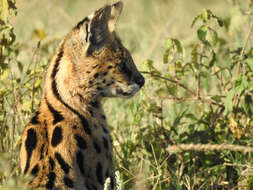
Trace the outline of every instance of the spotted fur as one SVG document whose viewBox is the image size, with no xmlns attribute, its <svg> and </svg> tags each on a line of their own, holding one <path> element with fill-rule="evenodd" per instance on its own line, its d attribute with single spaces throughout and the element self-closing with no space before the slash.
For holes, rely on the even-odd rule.
<svg viewBox="0 0 253 190">
<path fill-rule="evenodd" d="M 115 24 L 121 12 L 123 5 L 121 1 L 112 5 L 106 5 L 88 17 L 79 22 L 60 44 L 55 55 L 47 69 L 40 106 L 23 133 L 20 154 L 20 162 L 23 173 L 34 175 L 33 180 L 28 184 L 34 189 L 43 187 L 47 189 L 60 190 L 74 189 L 75 190 L 102 190 L 107 177 L 111 177 L 111 189 L 114 185 L 114 172 L 112 160 L 113 154 L 110 134 L 107 127 L 106 118 L 100 101 L 105 97 L 132 97 L 144 84 L 144 78 L 138 71 L 129 52 L 122 44 L 115 32 Z"/>
</svg>

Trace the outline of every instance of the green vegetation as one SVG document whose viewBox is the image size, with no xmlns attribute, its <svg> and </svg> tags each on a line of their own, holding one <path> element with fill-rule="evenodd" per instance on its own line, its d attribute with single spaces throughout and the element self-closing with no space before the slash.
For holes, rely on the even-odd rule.
<svg viewBox="0 0 253 190">
<path fill-rule="evenodd" d="M 253 156 L 252 152 L 253 136 L 253 57 L 252 38 L 253 34 L 252 1 L 242 1 L 238 0 L 218 1 L 197 0 L 193 1 L 179 0 L 175 1 L 157 0 L 142 0 L 134 2 L 126 0 L 123 14 L 118 27 L 118 32 L 124 43 L 131 51 L 136 62 L 146 79 L 146 83 L 143 89 L 133 99 L 125 100 L 118 99 L 105 101 L 105 107 L 114 141 L 114 146 L 116 169 L 120 172 L 119 189 L 151 190 L 244 189 L 253 189 Z M 23 185 L 27 179 L 21 177 L 18 162 L 18 156 L 21 133 L 38 104 L 41 91 L 41 84 L 46 66 L 50 60 L 59 41 L 76 22 L 96 8 L 102 5 L 98 0 L 86 2 L 87 8 L 81 9 L 83 1 L 58 0 L 52 1 L 46 0 L 42 2 L 20 1 L 16 9 L 15 0 L 0 0 L 0 159 L 0 190 L 25 189 Z"/>
</svg>

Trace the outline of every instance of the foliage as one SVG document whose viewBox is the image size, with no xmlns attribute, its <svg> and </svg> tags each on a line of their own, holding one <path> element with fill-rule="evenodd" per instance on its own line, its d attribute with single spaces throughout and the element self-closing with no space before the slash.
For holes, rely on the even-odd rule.
<svg viewBox="0 0 253 190">
<path fill-rule="evenodd" d="M 185 49 L 179 39 L 167 38 L 165 45 L 165 51 L 163 57 L 164 66 L 162 70 L 157 69 L 153 60 L 148 60 L 144 62 L 147 82 L 144 90 L 139 98 L 138 103 L 134 102 L 128 106 L 132 115 L 128 130 L 135 134 L 130 137 L 128 141 L 122 140 L 114 134 L 119 143 L 118 158 L 121 158 L 118 165 L 123 175 L 126 189 L 130 189 L 133 184 L 141 189 L 229 189 L 246 188 L 248 179 L 248 187 L 251 188 L 252 182 L 252 157 L 252 153 L 238 152 L 236 148 L 227 150 L 230 145 L 244 145 L 245 149 L 252 144 L 253 107 L 252 96 L 253 92 L 252 57 L 252 50 L 250 38 L 252 34 L 253 25 L 251 23 L 240 47 L 231 45 L 229 18 L 223 19 L 217 16 L 210 10 L 204 10 L 192 21 L 192 28 L 199 24 L 196 29 L 197 40 Z M 177 152 L 168 152 L 167 147 L 182 144 L 197 144 L 191 150 L 187 149 Z M 208 149 L 209 144 L 220 145 L 221 149 Z M 206 145 L 204 149 L 198 149 L 198 144 Z M 247 175 L 243 174 L 247 170 Z"/>
<path fill-rule="evenodd" d="M 114 146 L 116 169 L 120 171 L 117 175 L 118 189 L 151 189 L 155 190 L 174 189 L 180 190 L 207 189 L 231 189 L 246 188 L 253 189 L 252 175 L 253 169 L 252 155 L 250 151 L 240 152 L 236 147 L 227 149 L 228 145 L 235 145 L 249 149 L 253 142 L 252 134 L 253 120 L 253 102 L 252 98 L 253 90 L 253 53 L 251 36 L 253 30 L 251 9 L 237 1 L 233 1 L 234 7 L 238 9 L 238 13 L 223 19 L 207 8 L 194 18 L 191 25 L 195 39 L 189 45 L 174 37 L 161 40 L 165 44 L 162 64 L 157 60 L 146 57 L 141 69 L 146 79 L 145 87 L 134 99 L 124 101 L 120 100 L 105 104 L 108 116 L 114 141 Z M 24 189 L 24 184 L 28 179 L 21 177 L 18 165 L 18 154 L 20 142 L 20 136 L 25 125 L 38 105 L 41 92 L 41 84 L 45 68 L 51 57 L 54 42 L 39 42 L 34 49 L 29 62 L 21 62 L 19 56 L 25 51 L 23 46 L 15 42 L 15 36 L 11 21 L 17 12 L 14 0 L 0 0 L 0 103 L 0 189 Z M 34 30 L 33 35 L 34 39 L 39 40 L 46 38 L 47 32 L 39 28 Z M 245 28 L 238 28 L 233 19 L 238 15 L 246 20 Z M 170 147 L 189 143 L 195 148 L 185 149 L 181 145 L 181 151 L 172 152 Z M 219 145 L 218 149 L 207 148 L 211 145 Z M 198 149 L 199 144 L 207 147 Z"/>
<path fill-rule="evenodd" d="M 19 146 L 20 142 L 20 137 L 22 130 L 21 126 L 25 126 L 27 119 L 31 116 L 33 109 L 32 107 L 34 103 L 38 104 L 39 99 L 35 100 L 34 97 L 39 95 L 42 72 L 45 66 L 41 64 L 38 68 L 31 66 L 37 64 L 31 64 L 26 66 L 20 62 L 17 58 L 20 52 L 21 47 L 15 42 L 15 38 L 14 29 L 12 25 L 12 21 L 17 13 L 16 2 L 15 0 L 0 0 L 0 7 L 1 12 L 0 17 L 0 22 L 1 26 L 0 31 L 0 108 L 0 160 L 1 164 L 0 169 L 0 189 L 8 190 L 20 188 L 21 189 L 26 189 L 24 183 L 28 180 L 20 175 L 18 159 Z M 32 59 L 34 59 L 35 54 Z"/>
</svg>

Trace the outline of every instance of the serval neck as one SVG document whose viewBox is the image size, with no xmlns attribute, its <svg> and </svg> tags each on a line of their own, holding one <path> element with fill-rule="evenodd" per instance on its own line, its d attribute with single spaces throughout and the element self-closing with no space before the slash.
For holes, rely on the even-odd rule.
<svg viewBox="0 0 253 190">
<path fill-rule="evenodd" d="M 90 126 L 90 124 L 99 125 L 99 122 L 104 122 L 105 118 L 104 112 L 101 103 L 101 96 L 96 93 L 96 89 L 93 89 L 92 86 L 87 79 L 81 85 L 75 82 L 75 76 L 71 76 L 69 70 L 75 69 L 74 66 L 73 61 L 69 55 L 64 51 L 63 42 L 59 47 L 58 52 L 53 59 L 48 69 L 48 73 L 45 82 L 43 92 L 44 102 L 41 102 L 41 106 L 50 108 L 50 104 L 53 104 L 56 110 L 64 113 L 68 113 L 68 117 L 73 118 L 79 117 L 82 122 L 88 122 Z M 54 102 L 48 102 L 49 100 L 52 101 Z M 96 120 L 93 119 L 96 118 Z M 89 133 L 89 131 L 86 132 Z"/>
</svg>

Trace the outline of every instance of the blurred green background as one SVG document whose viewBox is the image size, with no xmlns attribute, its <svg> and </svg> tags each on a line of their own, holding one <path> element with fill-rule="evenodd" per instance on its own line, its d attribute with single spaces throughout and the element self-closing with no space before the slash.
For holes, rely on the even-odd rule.
<svg viewBox="0 0 253 190">
<path fill-rule="evenodd" d="M 189 43 L 196 40 L 197 36 L 193 35 L 194 30 L 190 28 L 191 23 L 194 16 L 205 8 L 213 10 L 217 15 L 226 16 L 233 14 L 233 9 L 231 4 L 226 0 L 140 0 L 134 1 L 128 0 L 124 0 L 124 9 L 118 24 L 117 29 L 118 33 L 125 45 L 131 52 L 137 64 L 141 64 L 144 60 L 149 58 L 161 61 L 164 45 L 164 40 L 169 37 L 179 38 L 182 41 Z M 91 0 L 93 1 L 83 0 L 53 0 L 35 1 L 28 0 L 18 2 L 19 11 L 15 21 L 15 32 L 17 36 L 17 41 L 23 43 L 29 43 L 29 46 L 35 47 L 36 43 L 33 39 L 34 30 L 40 30 L 46 34 L 46 38 L 41 43 L 45 43 L 49 40 L 58 39 L 62 39 L 72 28 L 79 21 L 106 3 L 111 3 L 114 1 Z"/>
</svg>

